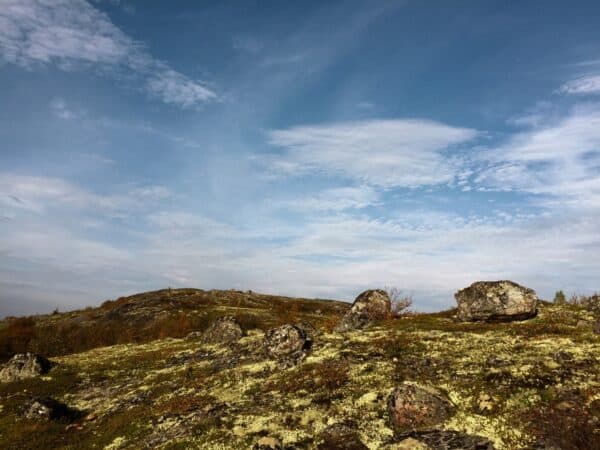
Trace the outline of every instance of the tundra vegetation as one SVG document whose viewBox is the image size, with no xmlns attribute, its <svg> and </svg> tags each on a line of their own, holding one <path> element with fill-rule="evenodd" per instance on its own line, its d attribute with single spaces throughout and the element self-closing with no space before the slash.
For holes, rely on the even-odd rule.
<svg viewBox="0 0 600 450">
<path fill-rule="evenodd" d="M 577 297 L 555 302 L 537 301 L 536 314 L 526 320 L 458 321 L 456 309 L 430 314 L 398 314 L 391 301 L 388 310 L 340 302 L 267 296 L 251 292 L 169 289 L 108 301 L 96 308 L 24 318 L 8 318 L 0 322 L 0 356 L 5 363 L 16 353 L 41 354 L 52 364 L 37 375 L 0 383 L 0 448 L 90 448 L 107 449 L 164 448 L 168 449 L 341 448 L 398 449 L 402 448 L 595 449 L 600 441 L 600 335 L 594 332 L 598 311 L 595 297 Z M 363 293 L 359 298 L 380 300 L 385 290 Z M 45 402 L 59 414 L 44 413 Z M 339 323 L 352 324 L 337 332 Z"/>
</svg>

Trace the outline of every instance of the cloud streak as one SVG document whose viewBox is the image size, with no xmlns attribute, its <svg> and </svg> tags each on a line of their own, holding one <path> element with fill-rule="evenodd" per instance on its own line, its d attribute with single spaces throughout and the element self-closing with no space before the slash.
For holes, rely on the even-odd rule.
<svg viewBox="0 0 600 450">
<path fill-rule="evenodd" d="M 329 125 L 303 126 L 271 131 L 269 135 L 269 143 L 284 150 L 282 154 L 270 158 L 271 168 L 289 175 L 316 172 L 329 173 L 381 187 L 415 187 L 447 183 L 452 181 L 458 169 L 457 162 L 443 153 L 452 147 L 469 142 L 478 135 L 474 129 L 454 127 L 432 121 L 420 120 L 396 119 L 392 120 L 370 120 Z"/>
<path fill-rule="evenodd" d="M 107 71 L 126 71 L 140 79 L 149 95 L 166 103 L 188 108 L 217 98 L 217 94 L 200 82 L 193 80 L 174 70 L 163 62 L 152 57 L 141 43 L 134 40 L 113 24 L 108 16 L 83 0 L 4 0 L 0 9 L 0 58 L 9 63 L 30 69 L 37 65 L 54 65 L 64 70 L 73 70 L 81 67 L 94 66 Z"/>
</svg>

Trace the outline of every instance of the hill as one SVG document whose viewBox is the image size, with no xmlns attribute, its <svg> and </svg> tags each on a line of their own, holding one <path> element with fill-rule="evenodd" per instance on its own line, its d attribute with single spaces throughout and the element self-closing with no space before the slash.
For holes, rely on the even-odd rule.
<svg viewBox="0 0 600 450">
<path fill-rule="evenodd" d="M 108 302 L 97 308 L 22 319 L 2 321 L 3 352 L 30 351 L 47 355 L 54 367 L 42 376 L 0 384 L 0 448 L 166 448 L 239 449 L 264 448 L 475 449 L 591 449 L 598 448 L 600 405 L 600 336 L 593 332 L 594 315 L 583 306 L 540 303 L 535 319 L 498 323 L 456 321 L 454 310 L 433 314 L 414 314 L 381 320 L 366 328 L 340 333 L 333 328 L 351 305 L 341 302 L 268 296 L 249 292 L 183 289 L 155 291 Z M 24 413 L 33 398 L 52 398 L 69 409 L 57 420 L 40 420 Z M 208 341 L 204 332 L 223 315 L 240 324 L 245 334 L 239 339 L 219 342 L 219 327 Z M 398 402 L 405 399 L 411 427 L 398 427 Z M 298 324 L 272 332 L 267 330 L 283 324 Z M 302 345 L 288 351 L 297 339 Z"/>
</svg>

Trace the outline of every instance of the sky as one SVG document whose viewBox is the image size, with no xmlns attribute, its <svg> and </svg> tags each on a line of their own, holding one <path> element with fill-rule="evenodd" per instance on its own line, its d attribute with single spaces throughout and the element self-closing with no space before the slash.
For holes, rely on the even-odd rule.
<svg viewBox="0 0 600 450">
<path fill-rule="evenodd" d="M 286 295 L 351 300 L 365 288 L 396 287 L 413 296 L 416 309 L 429 312 L 454 306 L 453 292 L 477 280 L 513 279 L 549 299 L 558 290 L 586 295 L 600 288 L 600 3 L 595 1 L 377 1 L 250 1 L 0 0 L 0 316 L 67 310 L 142 291 L 168 287 L 231 288 Z"/>
</svg>

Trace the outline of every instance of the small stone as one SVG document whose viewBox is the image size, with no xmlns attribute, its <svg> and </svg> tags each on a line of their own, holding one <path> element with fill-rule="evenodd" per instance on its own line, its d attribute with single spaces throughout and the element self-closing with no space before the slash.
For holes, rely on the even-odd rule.
<svg viewBox="0 0 600 450">
<path fill-rule="evenodd" d="M 25 417 L 32 420 L 40 420 L 45 421 L 54 420 L 58 421 L 68 419 L 74 416 L 74 412 L 67 405 L 49 397 L 32 397 L 24 404 L 22 412 Z"/>
<path fill-rule="evenodd" d="M 537 314 L 537 305 L 538 299 L 535 291 L 508 280 L 501 281 L 484 281 L 476 282 L 468 287 L 458 291 L 455 296 L 458 305 L 457 318 L 462 321 L 508 321 L 529 319 Z"/>
<path fill-rule="evenodd" d="M 420 441 L 413 438 L 407 438 L 398 443 L 387 448 L 390 450 L 430 450 L 430 447 L 426 444 Z"/>
<path fill-rule="evenodd" d="M 281 450 L 282 446 L 281 442 L 277 439 L 272 437 L 261 437 L 256 443 L 253 448 L 253 450 Z"/>
<path fill-rule="evenodd" d="M 391 302 L 387 293 L 383 290 L 378 289 L 376 290 L 369 290 L 365 291 L 358 296 L 353 303 L 350 309 L 343 317 L 337 325 L 334 331 L 342 332 L 365 328 L 376 321 L 385 319 L 390 316 L 391 310 Z"/>
<path fill-rule="evenodd" d="M 454 412 L 454 407 L 448 398 L 440 392 L 431 387 L 422 387 L 414 384 L 404 383 L 393 390 L 388 399 L 388 410 L 392 427 L 401 432 L 422 430 L 432 428 L 442 424 Z"/>
<path fill-rule="evenodd" d="M 52 368 L 52 363 L 44 357 L 31 353 L 25 353 L 23 354 L 16 354 L 7 362 L 2 370 L 0 370 L 0 382 L 11 382 L 35 377 L 46 373 Z"/>
<path fill-rule="evenodd" d="M 493 399 L 490 395 L 486 393 L 482 393 L 479 397 L 478 402 L 478 409 L 481 414 L 483 414 L 491 412 L 493 408 Z"/>
<path fill-rule="evenodd" d="M 368 450 L 368 448 L 360 439 L 360 437 L 356 429 L 352 426 L 345 424 L 335 424 L 326 428 L 320 435 L 320 442 L 317 446 L 317 450 Z"/>
</svg>

